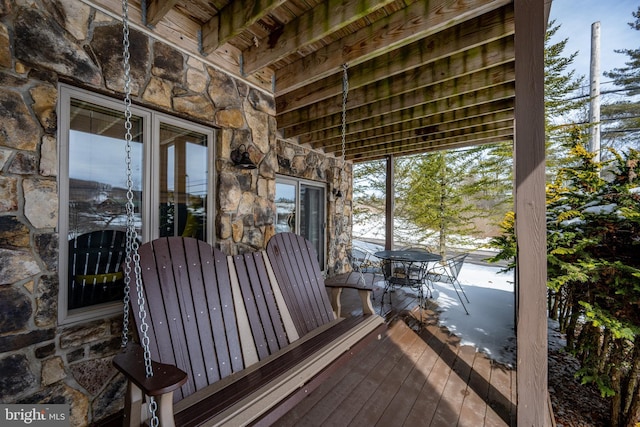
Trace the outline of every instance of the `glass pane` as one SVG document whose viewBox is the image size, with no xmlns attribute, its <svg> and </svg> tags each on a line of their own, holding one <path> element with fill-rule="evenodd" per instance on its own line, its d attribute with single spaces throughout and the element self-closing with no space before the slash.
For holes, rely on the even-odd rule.
<svg viewBox="0 0 640 427">
<path fill-rule="evenodd" d="M 296 188 L 295 184 L 280 183 L 276 183 L 276 193 L 275 197 L 276 211 L 276 233 L 285 232 L 296 232 L 295 223 Z"/>
<path fill-rule="evenodd" d="M 68 278 L 69 282 L 68 307 L 73 309 L 122 299 L 122 274 L 120 270 L 125 242 L 127 188 L 124 131 L 124 118 L 122 113 L 73 99 L 70 107 L 69 156 L 69 213 L 68 222 L 69 256 Z M 141 228 L 142 159 L 142 120 L 138 117 L 132 117 L 132 128 L 133 142 L 131 152 L 132 162 L 135 223 L 139 233 Z"/>
<path fill-rule="evenodd" d="M 318 255 L 321 267 L 324 268 L 324 189 L 319 187 L 301 184 L 300 196 L 301 200 L 300 207 L 300 234 L 313 243 Z"/>
<path fill-rule="evenodd" d="M 194 237 L 202 240 L 206 240 L 208 172 L 208 145 L 207 135 L 168 124 L 162 123 L 160 129 L 160 221 L 159 232 L 160 236 L 175 236 Z"/>
</svg>

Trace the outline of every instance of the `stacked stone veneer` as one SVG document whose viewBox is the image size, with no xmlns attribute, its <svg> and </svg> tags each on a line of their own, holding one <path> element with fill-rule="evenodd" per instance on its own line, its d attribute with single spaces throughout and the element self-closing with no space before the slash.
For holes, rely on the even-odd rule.
<svg viewBox="0 0 640 427">
<path fill-rule="evenodd" d="M 122 27 L 117 21 L 77 0 L 0 0 L 0 403 L 70 403 L 72 425 L 86 425 L 121 409 L 125 382 L 111 365 L 111 358 L 119 350 L 121 322 L 118 316 L 71 325 L 59 325 L 57 315 L 59 282 L 58 275 L 59 256 L 58 251 L 58 168 L 57 113 L 58 83 L 62 82 L 120 98 L 123 87 L 121 41 Z M 345 267 L 344 245 L 350 238 L 350 224 L 341 218 L 350 218 L 350 168 L 341 169 L 341 161 L 277 138 L 273 97 L 165 44 L 132 29 L 131 36 L 132 89 L 134 101 L 143 105 L 219 128 L 216 149 L 216 244 L 229 254 L 263 248 L 274 232 L 275 173 L 327 182 L 328 232 L 338 244 L 331 241 L 329 259 L 335 270 L 342 271 Z M 229 152 L 244 143 L 259 169 L 246 171 L 233 168 Z M 332 190 L 338 186 L 347 197 L 335 202 Z"/>
</svg>

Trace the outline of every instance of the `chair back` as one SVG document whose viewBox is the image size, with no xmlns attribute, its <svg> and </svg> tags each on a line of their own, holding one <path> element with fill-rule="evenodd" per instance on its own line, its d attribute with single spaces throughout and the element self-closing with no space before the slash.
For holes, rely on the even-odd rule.
<svg viewBox="0 0 640 427">
<path fill-rule="evenodd" d="M 139 249 L 141 271 L 146 303 L 146 319 L 152 360 L 177 366 L 188 374 L 188 381 L 174 393 L 174 401 L 180 400 L 205 386 L 244 368 L 239 335 L 234 307 L 233 295 L 226 256 L 222 252 L 206 243 L 193 238 L 163 237 L 141 245 Z M 139 309 L 136 304 L 137 298 L 133 297 L 131 305 L 136 325 L 140 325 Z M 130 282 L 135 286 L 135 276 Z"/>
<path fill-rule="evenodd" d="M 468 254 L 467 253 L 463 253 L 450 258 L 447 262 L 448 267 L 452 278 L 457 280 L 460 271 Z"/>
<path fill-rule="evenodd" d="M 69 281 L 68 304 L 69 309 L 79 308 L 106 302 L 121 300 L 123 296 L 123 276 L 121 266 L 125 256 L 126 233 L 118 230 L 98 230 L 80 235 L 69 241 L 68 272 Z"/>
<path fill-rule="evenodd" d="M 288 344 L 290 340 L 284 330 L 282 316 L 286 308 L 276 303 L 263 252 L 228 257 L 216 248 L 203 241 L 188 237 L 163 237 L 141 245 L 139 249 L 141 270 L 146 302 L 146 311 L 151 354 L 154 361 L 177 366 L 188 374 L 188 380 L 174 395 L 174 401 L 178 401 L 204 387 L 243 369 L 269 356 Z M 134 289 L 132 292 L 132 313 L 137 326 L 141 321 Z M 132 286 L 136 282 L 132 276 Z"/>
<path fill-rule="evenodd" d="M 326 290 L 323 277 L 315 250 L 312 244 L 303 237 L 290 232 L 276 233 L 268 242 L 266 251 L 275 276 L 299 334 L 302 336 L 318 327 L 335 320 L 335 316 Z"/>
<path fill-rule="evenodd" d="M 381 273 L 381 261 L 370 250 L 353 244 L 349 257 L 352 270 L 363 273 Z"/>
</svg>

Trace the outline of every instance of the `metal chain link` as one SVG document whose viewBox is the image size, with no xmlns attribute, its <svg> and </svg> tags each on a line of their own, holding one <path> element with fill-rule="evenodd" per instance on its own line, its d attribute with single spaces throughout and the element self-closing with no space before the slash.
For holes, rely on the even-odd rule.
<svg viewBox="0 0 640 427">
<path fill-rule="evenodd" d="M 342 139 L 341 143 L 342 153 L 342 162 L 341 173 L 344 169 L 346 160 L 346 110 L 349 87 L 348 74 L 348 64 L 344 63 L 343 66 L 343 87 L 342 110 Z"/>
<path fill-rule="evenodd" d="M 135 224 L 135 210 L 133 190 L 133 179 L 131 150 L 132 146 L 131 99 L 131 80 L 128 5 L 128 0 L 122 0 L 123 24 L 123 49 L 124 79 L 125 131 L 126 171 L 127 175 L 126 232 L 127 240 L 125 260 L 125 287 L 122 346 L 126 346 L 128 339 L 129 315 L 129 307 L 131 287 L 131 279 L 132 265 L 135 278 L 140 321 L 141 343 L 144 353 L 145 372 L 147 377 L 153 377 L 153 371 L 149 346 L 148 325 L 146 321 L 145 300 L 142 284 L 140 263 L 138 235 Z M 156 427 L 160 424 L 157 414 L 157 401 L 150 395 L 148 408 L 151 416 L 151 426 Z"/>
<path fill-rule="evenodd" d="M 344 207 L 346 194 L 342 194 L 342 188 L 346 159 L 346 116 L 348 92 L 349 88 L 348 79 L 348 64 L 342 64 L 343 71 L 342 104 L 341 127 L 341 150 L 341 163 L 339 171 L 338 183 L 338 187 L 336 195 L 336 228 L 333 241 L 335 242 L 342 233 L 345 226 Z"/>
<path fill-rule="evenodd" d="M 125 255 L 125 264 L 124 285 L 122 342 L 122 348 L 126 347 L 128 341 L 130 289 L 131 267 L 131 237 L 129 233 L 130 227 L 130 221 L 132 216 L 129 211 L 129 183 L 131 167 L 131 146 L 130 142 L 132 138 L 131 131 L 131 124 L 130 73 L 129 33 L 128 22 L 128 4 L 126 0 L 123 0 L 122 6 L 123 10 L 123 53 L 124 75 L 124 88 L 125 96 L 124 100 L 125 108 L 125 146 L 126 154 L 125 159 L 127 175 L 127 190 L 126 216 L 127 220 L 126 227 L 126 237 L 127 241 Z"/>
</svg>

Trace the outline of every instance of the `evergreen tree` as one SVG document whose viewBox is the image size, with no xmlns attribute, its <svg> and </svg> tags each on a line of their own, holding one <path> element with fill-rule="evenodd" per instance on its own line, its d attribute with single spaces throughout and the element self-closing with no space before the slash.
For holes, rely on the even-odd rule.
<svg viewBox="0 0 640 427">
<path fill-rule="evenodd" d="M 556 169 L 562 165 L 563 160 L 566 156 L 567 138 L 568 132 L 564 123 L 571 123 L 576 121 L 576 117 L 585 114 L 586 99 L 577 98 L 572 100 L 573 94 L 583 85 L 584 77 L 575 75 L 575 71 L 569 69 L 578 52 L 571 53 L 568 57 L 563 55 L 568 39 L 564 39 L 556 43 L 550 41 L 560 28 L 554 20 L 549 23 L 545 37 L 545 118 L 547 176 L 553 176 Z M 582 131 L 587 132 L 586 124 Z"/>
<path fill-rule="evenodd" d="M 603 123 L 602 132 L 603 145 L 612 146 L 618 149 L 626 147 L 639 148 L 638 143 L 640 136 L 640 102 L 631 98 L 640 94 L 640 48 L 636 49 L 626 49 L 614 50 L 618 53 L 626 55 L 630 58 L 622 68 L 616 68 L 610 71 L 604 72 L 605 76 L 612 79 L 615 85 L 622 88 L 628 99 L 616 102 L 603 104 L 601 110 L 601 118 Z M 631 13 L 636 20 L 628 24 L 633 30 L 640 31 L 640 5 L 637 10 Z"/>
<path fill-rule="evenodd" d="M 615 69 L 604 73 L 608 77 L 612 79 L 616 85 L 625 88 L 629 96 L 638 95 L 640 94 L 640 48 L 638 49 L 623 49 L 615 50 L 615 52 L 624 54 L 629 57 L 629 61 L 625 63 L 625 67 Z M 640 5 L 636 11 L 632 12 L 632 15 L 635 19 L 635 21 L 628 24 L 633 30 L 640 30 Z"/>
<path fill-rule="evenodd" d="M 509 196 L 506 191 L 499 195 L 497 189 L 506 187 L 504 174 L 496 173 L 496 169 L 488 167 L 494 164 L 488 160 L 489 150 L 485 147 L 444 151 L 439 151 L 412 157 L 411 167 L 405 169 L 406 173 L 405 185 L 400 185 L 398 189 L 400 197 L 397 203 L 399 214 L 409 222 L 417 226 L 416 234 L 422 233 L 422 238 L 434 235 L 437 240 L 437 250 L 445 259 L 448 246 L 457 247 L 472 244 L 474 237 L 479 235 L 478 219 L 492 216 L 497 206 Z"/>
<path fill-rule="evenodd" d="M 353 171 L 353 223 L 355 228 L 361 228 L 366 225 L 376 223 L 376 219 L 384 218 L 385 207 L 386 175 L 386 162 L 382 160 L 354 164 Z"/>
<path fill-rule="evenodd" d="M 575 165 L 560 170 L 557 179 L 548 192 L 548 286 L 553 292 L 550 304 L 550 315 L 558 318 L 567 335 L 567 346 L 582 362 L 578 374 L 583 383 L 595 383 L 603 395 L 611 398 L 612 426 L 633 426 L 640 416 L 640 386 L 637 381 L 640 370 L 640 344 L 636 343 L 640 327 L 640 246 L 636 240 L 640 230 L 640 180 L 637 174 L 640 167 L 640 153 L 634 150 L 621 154 L 612 149 L 612 160 L 600 164 L 594 161 L 594 153 L 588 152 L 579 137 L 570 152 Z"/>
</svg>

